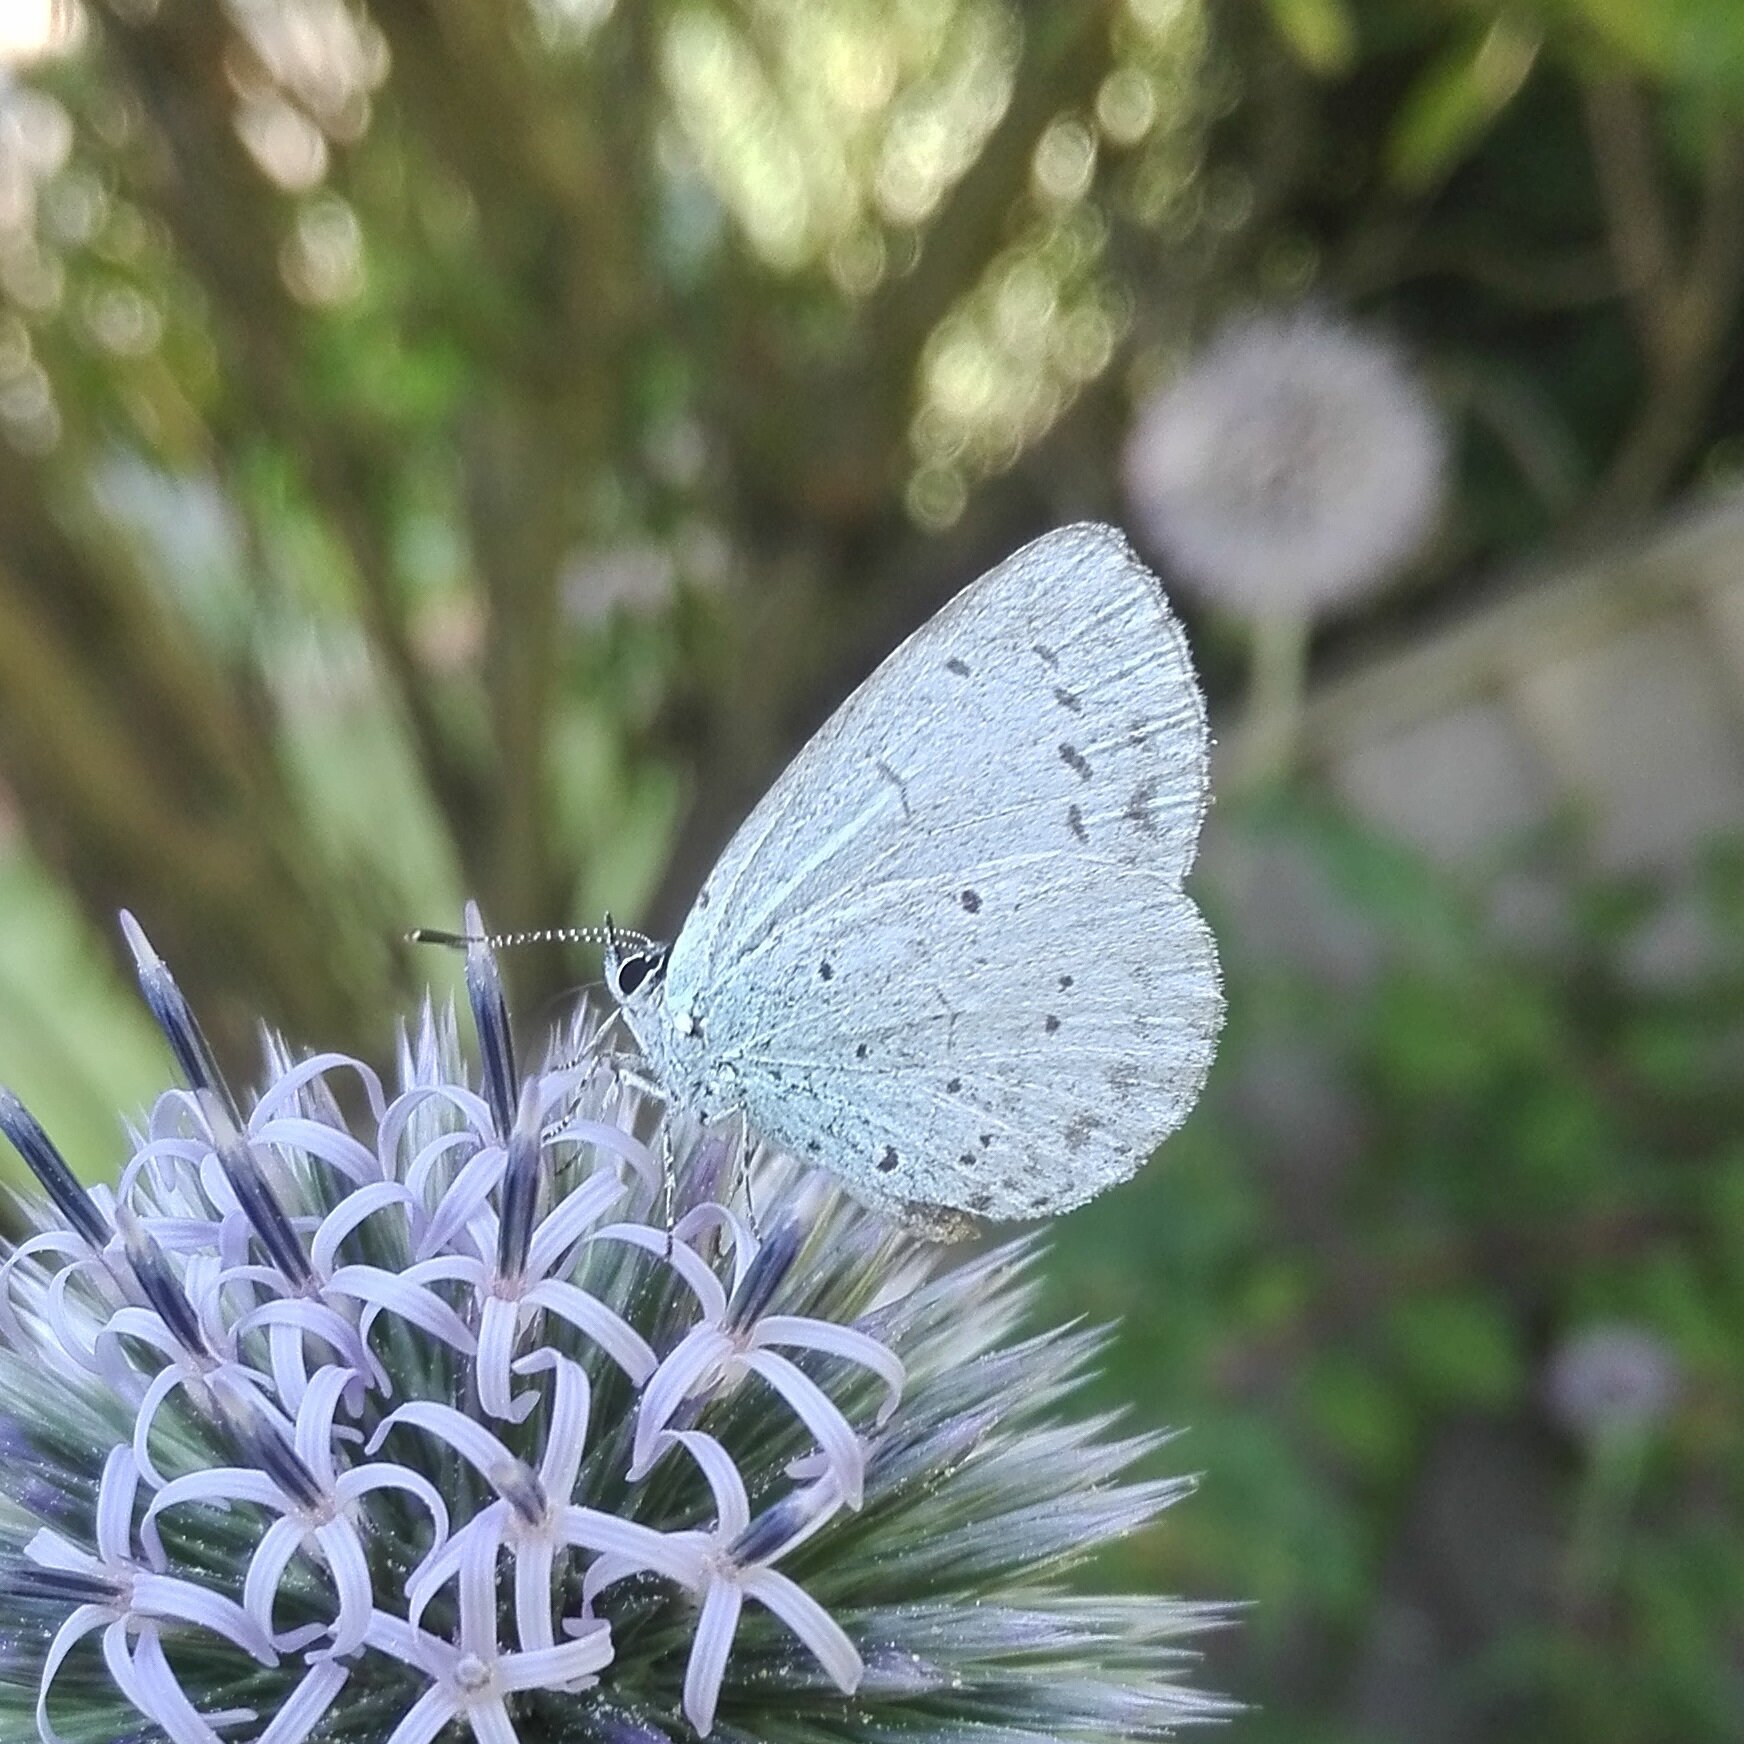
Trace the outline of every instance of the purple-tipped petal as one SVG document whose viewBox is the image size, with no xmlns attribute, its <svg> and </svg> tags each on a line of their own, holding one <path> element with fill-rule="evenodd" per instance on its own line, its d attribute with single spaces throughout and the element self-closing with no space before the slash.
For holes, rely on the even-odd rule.
<svg viewBox="0 0 1744 1744">
<path fill-rule="evenodd" d="M 550 1278 L 527 1290 L 522 1302 L 544 1308 L 564 1319 L 591 1339 L 640 1387 L 654 1374 L 658 1363 L 651 1346 L 621 1316 L 576 1285 Z"/>
<path fill-rule="evenodd" d="M 846 1634 L 821 1606 L 788 1577 L 766 1566 L 742 1570 L 738 1581 L 744 1593 L 777 1615 L 810 1651 L 843 1694 L 854 1694 L 865 1671 L 862 1657 Z"/>
<path fill-rule="evenodd" d="M 841 1358 L 871 1371 L 886 1383 L 886 1398 L 879 1411 L 877 1422 L 886 1422 L 899 1403 L 906 1380 L 906 1369 L 896 1354 L 870 1336 L 850 1327 L 802 1316 L 770 1315 L 759 1320 L 752 1338 L 756 1346 L 783 1346 L 807 1349 Z"/>
<path fill-rule="evenodd" d="M 536 1105 L 536 1086 L 529 1084 L 523 1091 L 519 1116 L 507 1139 L 499 1196 L 499 1215 L 496 1269 L 500 1277 L 519 1279 L 525 1271 L 544 1181 L 544 1162 Z"/>
<path fill-rule="evenodd" d="M 477 1350 L 474 1336 L 454 1310 L 415 1279 L 416 1266 L 399 1275 L 371 1265 L 342 1266 L 327 1280 L 326 1293 L 351 1296 L 376 1310 L 391 1312 L 469 1356 Z"/>
<path fill-rule="evenodd" d="M 848 1506 L 858 1509 L 863 1498 L 865 1449 L 841 1412 L 820 1388 L 790 1361 L 770 1350 L 753 1350 L 742 1357 L 745 1367 L 763 1378 L 787 1401 L 816 1438 L 828 1458 Z"/>
<path fill-rule="evenodd" d="M 576 1362 L 554 1351 L 538 1350 L 514 1363 L 515 1372 L 526 1375 L 553 1369 L 556 1376 L 553 1402 L 539 1474 L 544 1491 L 555 1502 L 566 1503 L 572 1495 L 584 1453 L 589 1426 L 591 1389 L 584 1370 Z"/>
<path fill-rule="evenodd" d="M 630 1475 L 633 1480 L 648 1471 L 659 1454 L 662 1434 L 685 1399 L 710 1373 L 734 1355 L 734 1341 L 717 1327 L 704 1325 L 694 1328 L 664 1360 L 645 1388 L 639 1405 Z"/>
<path fill-rule="evenodd" d="M 439 1547 L 448 1537 L 450 1524 L 447 1506 L 441 1495 L 426 1478 L 406 1466 L 390 1463 L 380 1463 L 355 1468 L 339 1475 L 334 1487 L 335 1498 L 341 1505 L 347 1505 L 364 1495 L 380 1489 L 394 1489 L 416 1497 L 431 1515 L 435 1545 Z"/>
<path fill-rule="evenodd" d="M 35 1713 L 38 1732 L 43 1744 L 63 1744 L 48 1721 L 47 1707 L 50 1692 L 61 1666 L 74 1647 L 87 1636 L 111 1623 L 116 1613 L 107 1605 L 85 1604 L 75 1609 L 59 1627 L 48 1648 L 40 1675 Z"/>
<path fill-rule="evenodd" d="M 605 1173 L 595 1173 L 572 1190 L 541 1222 L 531 1238 L 526 1263 L 528 1275 L 543 1278 L 558 1266 L 567 1251 L 583 1238 L 594 1222 L 622 1198 L 623 1189 L 620 1183 Z"/>
<path fill-rule="evenodd" d="M 453 1693 L 444 1685 L 440 1684 L 424 1692 L 402 1718 L 387 1739 L 387 1744 L 431 1744 L 460 1709 Z"/>
<path fill-rule="evenodd" d="M 168 1041 L 188 1088 L 208 1091 L 220 1099 L 240 1126 L 235 1104 L 197 1019 L 164 963 L 131 913 L 122 909 L 119 917 L 122 931 L 134 959 L 139 986 L 152 1015 Z"/>
<path fill-rule="evenodd" d="M 367 1444 L 367 1453 L 374 1455 L 391 1430 L 402 1425 L 420 1430 L 439 1439 L 468 1461 L 487 1482 L 495 1483 L 501 1475 L 511 1472 L 523 1463 L 493 1433 L 455 1409 L 429 1401 L 414 1401 L 396 1409 L 381 1422 Z"/>
<path fill-rule="evenodd" d="M 522 1302 L 488 1295 L 480 1305 L 477 1354 L 474 1370 L 480 1405 L 491 1418 L 522 1422 L 537 1404 L 538 1393 L 530 1391 L 515 1396 L 511 1387 L 511 1365 L 522 1312 Z"/>
<path fill-rule="evenodd" d="M 258 1543 L 250 1560 L 244 1584 L 243 1608 L 266 1636 L 282 1650 L 286 1647 L 285 1640 L 277 1635 L 272 1622 L 274 1604 L 284 1572 L 300 1549 L 305 1538 L 305 1528 L 297 1521 L 281 1518 L 270 1524 Z"/>
<path fill-rule="evenodd" d="M 43 1128 L 10 1090 L 0 1085 L 0 1130 L 11 1142 L 71 1229 L 81 1236 L 94 1251 L 102 1252 L 113 1233 Z"/>
<path fill-rule="evenodd" d="M 463 929 L 469 942 L 466 954 L 465 980 L 483 1063 L 486 1092 L 499 1135 L 506 1137 L 512 1128 L 519 1101 L 519 1083 L 512 1032 L 500 972 L 492 948 L 486 943 L 481 912 L 476 902 L 468 901 L 464 910 Z"/>
<path fill-rule="evenodd" d="M 727 1309 L 727 1293 L 713 1271 L 695 1250 L 672 1234 L 641 1224 L 619 1223 L 594 1232 L 589 1241 L 611 1241 L 633 1246 L 666 1260 L 695 1296 L 704 1322 L 720 1323 Z"/>
<path fill-rule="evenodd" d="M 683 1689 L 683 1709 L 693 1728 L 704 1738 L 712 1731 L 719 1695 L 742 1606 L 742 1597 L 736 1584 L 729 1579 L 716 1579 L 709 1584 L 697 1621 Z"/>
<path fill-rule="evenodd" d="M 554 1647 L 555 1637 L 552 1622 L 554 1543 L 543 1535 L 537 1535 L 516 1548 L 514 1555 L 514 1597 L 516 1636 L 522 1654 Z"/>
<path fill-rule="evenodd" d="M 305 1744 L 343 1691 L 351 1674 L 349 1668 L 328 1660 L 312 1665 L 290 1696 L 281 1705 L 255 1744 Z"/>
<path fill-rule="evenodd" d="M 139 1478 L 138 1468 L 130 1445 L 122 1444 L 111 1449 L 106 1458 L 100 1482 L 95 1527 L 98 1554 L 102 1561 L 113 1564 L 123 1562 L 133 1554 L 133 1516 Z"/>
<path fill-rule="evenodd" d="M 505 1688 L 513 1691 L 541 1688 L 575 1689 L 585 1687 L 613 1661 L 613 1648 L 609 1628 L 604 1622 L 595 1622 L 585 1633 L 567 1643 L 507 1656 L 502 1662 L 499 1674 Z"/>
<path fill-rule="evenodd" d="M 373 1181 L 348 1194 L 322 1221 L 310 1245 L 310 1258 L 315 1271 L 322 1276 L 330 1274 L 336 1265 L 341 1244 L 367 1220 L 381 1211 L 397 1207 L 409 1209 L 414 1203 L 410 1189 L 396 1182 Z"/>
<path fill-rule="evenodd" d="M 328 1567 L 338 1600 L 338 1612 L 333 1625 L 333 1641 L 328 1653 L 338 1658 L 350 1654 L 363 1645 L 374 1603 L 369 1566 L 357 1528 L 348 1520 L 339 1518 L 316 1528 L 313 1537 Z"/>
<path fill-rule="evenodd" d="M 733 1460 L 719 1441 L 712 1436 L 695 1431 L 669 1433 L 665 1439 L 683 1447 L 696 1462 L 711 1490 L 717 1513 L 716 1534 L 724 1544 L 729 1542 L 745 1530 L 750 1520 L 749 1501 L 743 1480 Z"/>
</svg>

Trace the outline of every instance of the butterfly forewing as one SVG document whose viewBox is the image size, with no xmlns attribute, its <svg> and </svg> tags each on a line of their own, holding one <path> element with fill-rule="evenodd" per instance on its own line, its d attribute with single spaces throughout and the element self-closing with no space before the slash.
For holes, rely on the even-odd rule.
<svg viewBox="0 0 1744 1744">
<path fill-rule="evenodd" d="M 712 1067 L 764 1135 L 835 1170 L 867 1197 L 1013 1217 L 1065 1208 L 1131 1172 L 1186 1115 L 1208 1065 L 1221 1011 L 1214 947 L 1182 887 L 1205 807 L 1206 734 L 1202 703 L 1182 636 L 1157 583 L 1111 529 L 1073 526 L 1040 539 L 973 584 L 891 655 L 825 725 L 755 809 L 712 873 L 673 950 L 665 993 L 668 1012 L 694 1018 Z"/>
</svg>

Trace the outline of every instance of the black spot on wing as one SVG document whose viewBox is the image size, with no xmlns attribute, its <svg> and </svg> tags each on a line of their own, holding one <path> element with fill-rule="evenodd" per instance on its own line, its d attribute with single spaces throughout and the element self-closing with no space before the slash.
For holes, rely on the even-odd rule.
<svg viewBox="0 0 1744 1744">
<path fill-rule="evenodd" d="M 970 675 L 971 669 L 965 661 L 958 657 L 952 657 L 945 662 L 946 669 L 959 677 L 966 677 Z"/>
<path fill-rule="evenodd" d="M 1063 1130 L 1062 1137 L 1067 1150 L 1074 1153 L 1083 1149 L 1089 1142 L 1095 1130 L 1104 1123 L 1098 1116 L 1086 1113 L 1074 1117 Z"/>
<path fill-rule="evenodd" d="M 960 894 L 959 900 L 964 910 L 971 914 L 978 913 L 982 906 L 982 900 L 978 892 L 971 888 L 966 888 Z"/>
<path fill-rule="evenodd" d="M 1067 809 L 1067 823 L 1072 834 L 1080 843 L 1088 842 L 1088 834 L 1080 807 L 1075 804 L 1070 804 Z"/>
<path fill-rule="evenodd" d="M 1092 774 L 1091 765 L 1077 748 L 1069 743 L 1062 743 L 1059 748 L 1059 755 L 1062 762 L 1083 780 L 1089 780 Z"/>
<path fill-rule="evenodd" d="M 1128 801 L 1124 815 L 1143 835 L 1154 836 L 1158 833 L 1158 826 L 1153 807 L 1160 785 L 1157 780 L 1151 778 L 1135 788 Z"/>
</svg>

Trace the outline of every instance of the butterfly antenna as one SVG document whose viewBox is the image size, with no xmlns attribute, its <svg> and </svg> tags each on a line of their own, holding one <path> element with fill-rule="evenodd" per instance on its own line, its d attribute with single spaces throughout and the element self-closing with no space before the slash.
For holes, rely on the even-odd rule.
<svg viewBox="0 0 1744 1744">
<path fill-rule="evenodd" d="M 605 927 L 561 927 L 482 935 L 475 935 L 428 927 L 413 928 L 406 935 L 408 942 L 464 950 L 482 946 L 498 950 L 533 944 L 609 944 L 615 939 L 630 938 L 644 948 L 652 947 L 654 941 L 639 932 L 611 927 L 609 920 Z"/>
</svg>

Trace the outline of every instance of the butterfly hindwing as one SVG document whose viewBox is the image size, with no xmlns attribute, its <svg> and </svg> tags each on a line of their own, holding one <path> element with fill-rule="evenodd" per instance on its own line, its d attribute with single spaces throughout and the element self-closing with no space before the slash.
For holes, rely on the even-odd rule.
<svg viewBox="0 0 1744 1744">
<path fill-rule="evenodd" d="M 765 1135 L 839 1173 L 866 1196 L 1013 1217 L 1065 1208 L 1133 1171 L 1186 1114 L 1205 1072 L 1221 1011 L 1214 947 L 1181 882 L 1191 862 L 1205 801 L 1206 733 L 1202 703 L 1181 633 L 1155 580 L 1111 529 L 1073 526 L 1040 539 L 969 587 L 891 655 L 803 749 L 730 843 L 675 944 L 664 994 L 668 1011 L 694 1024 L 710 1070 Z"/>
</svg>

